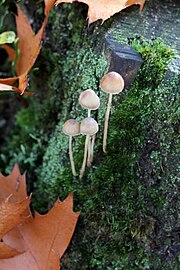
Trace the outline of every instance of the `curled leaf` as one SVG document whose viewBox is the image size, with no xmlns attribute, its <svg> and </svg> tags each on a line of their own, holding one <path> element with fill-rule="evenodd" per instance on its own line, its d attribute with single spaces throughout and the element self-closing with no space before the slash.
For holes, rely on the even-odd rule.
<svg viewBox="0 0 180 270">
<path fill-rule="evenodd" d="M 2 250 L 2 256 L 0 256 L 0 269 L 5 270 L 13 269 L 14 270 L 45 270 L 59 270 L 60 266 L 60 259 L 67 248 L 72 237 L 80 213 L 73 211 L 73 196 L 72 192 L 64 201 L 57 200 L 51 210 L 46 215 L 41 215 L 35 211 L 35 217 L 33 218 L 30 214 L 28 207 L 29 203 L 29 198 L 26 198 L 26 194 L 25 175 L 21 175 L 18 166 L 15 165 L 10 175 L 6 176 L 0 175 L 0 202 L 3 201 L 0 205 L 0 215 L 3 217 L 0 223 L 0 239 L 3 238 L 3 242 L 0 243 L 0 254 Z"/>
<path fill-rule="evenodd" d="M 52 0 L 50 4 L 46 1 L 45 13 L 46 15 L 41 27 L 36 35 L 34 34 L 30 24 L 28 20 L 18 5 L 17 6 L 17 11 L 16 22 L 18 41 L 18 52 L 19 52 L 16 63 L 16 71 L 17 77 L 12 78 L 4 79 L 0 79 L 0 83 L 5 84 L 11 87 L 16 80 L 18 83 L 18 87 L 14 88 L 9 87 L 9 90 L 19 92 L 22 94 L 27 94 L 25 90 L 28 84 L 27 76 L 30 70 L 34 64 L 38 56 L 42 46 L 42 40 L 43 32 L 47 22 L 47 16 L 52 6 Z M 15 56 L 15 52 L 6 45 L 2 45 L 6 50 L 12 61 L 14 61 Z M 1 91 L 7 91 L 7 89 L 0 88 Z"/>
</svg>

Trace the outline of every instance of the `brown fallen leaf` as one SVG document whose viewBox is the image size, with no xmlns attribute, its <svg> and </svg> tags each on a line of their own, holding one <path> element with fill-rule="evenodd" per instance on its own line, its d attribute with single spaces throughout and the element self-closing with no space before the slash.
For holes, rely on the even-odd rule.
<svg viewBox="0 0 180 270">
<path fill-rule="evenodd" d="M 71 3 L 76 1 L 78 2 L 82 2 L 88 5 L 89 6 L 88 13 L 89 25 L 97 20 L 102 19 L 103 22 L 107 19 L 109 18 L 116 13 L 134 4 L 138 4 L 140 5 L 140 9 L 142 9 L 144 4 L 145 0 L 56 0 L 55 5 L 57 5 L 61 3 Z"/>
<path fill-rule="evenodd" d="M 15 81 L 13 80 L 6 79 L 5 78 L 4 83 L 0 83 L 0 91 L 14 91 L 20 94 L 22 94 L 21 90 L 19 88 L 11 86 L 12 85 L 6 84 L 4 84 L 8 82 L 11 83 L 15 82 L 16 80 Z M 28 95 L 29 96 L 33 95 L 29 92 L 25 91 L 24 90 L 24 94 Z M 24 82 L 25 86 L 27 83 L 25 80 Z M 17 80 L 19 79 L 20 82 L 20 78 L 17 79 Z"/>
<path fill-rule="evenodd" d="M 15 50 L 13 48 L 6 44 L 1 44 L 1 47 L 5 49 L 9 57 L 10 57 L 11 61 L 14 61 L 15 55 Z"/>
<path fill-rule="evenodd" d="M 16 249 L 15 249 L 5 244 L 3 243 L 5 242 L 0 242 L 0 259 L 5 259 L 13 257 L 20 254 L 19 253 Z"/>
<path fill-rule="evenodd" d="M 34 64 L 36 60 L 42 46 L 41 39 L 42 41 L 42 36 L 45 25 L 44 21 L 40 29 L 36 35 L 34 34 L 29 22 L 23 13 L 21 9 L 17 6 L 18 16 L 17 14 L 16 19 L 17 35 L 19 39 L 18 47 L 20 54 L 17 60 L 16 69 L 18 76 L 22 75 L 26 76 L 27 74 Z"/>
<path fill-rule="evenodd" d="M 28 214 L 27 210 L 31 199 L 27 198 L 26 199 L 20 202 L 16 203 L 10 203 L 7 198 L 4 202 L 3 201 L 0 205 L 0 214 L 1 218 L 0 223 L 0 241 L 3 237 L 3 236 L 19 224 L 24 221 Z M 0 259 L 4 258 L 8 258 L 16 255 L 20 253 L 15 249 L 7 245 L 3 242 L 0 242 Z"/>
<path fill-rule="evenodd" d="M 6 259 L 0 259 L 0 270 L 11 270 L 9 269 L 18 270 L 59 270 L 60 264 L 60 259 L 67 248 L 72 237 L 79 215 L 80 214 L 73 211 L 73 195 L 72 193 L 62 202 L 58 199 L 52 209 L 45 215 L 41 215 L 36 212 L 34 218 L 31 216 L 21 224 L 16 227 L 3 237 L 4 244 L 8 245 L 19 252 L 23 252 L 22 254 Z M 26 196 L 25 185 L 25 175 L 20 174 L 18 166 L 16 165 L 9 176 L 0 175 L 0 184 L 1 188 L 0 193 L 0 201 L 9 194 L 13 194 L 9 199 L 17 202 L 19 195 L 21 199 Z"/>
<path fill-rule="evenodd" d="M 10 175 L 6 176 L 0 174 L 0 203 L 4 201 L 7 197 L 9 197 L 9 201 L 15 203 L 26 199 L 27 195 L 26 188 L 26 183 L 25 174 L 21 175 L 19 168 L 17 164 L 16 163 Z M 17 227 L 14 228 L 14 229 L 9 232 L 3 237 L 4 243 L 5 243 L 10 246 L 17 250 L 19 253 L 27 250 L 27 248 L 21 235 Z M 30 212 L 28 209 L 28 214 L 29 216 Z"/>
<path fill-rule="evenodd" d="M 79 213 L 74 213 L 72 208 L 73 206 L 72 198 L 72 194 L 70 194 L 67 199 L 62 202 L 58 200 L 48 214 L 44 215 L 39 215 L 36 211 L 35 217 L 25 223 L 18 226 L 18 229 L 28 248 L 26 252 L 20 255 L 14 257 L 10 259 L 4 259 L 0 260 L 0 269 L 6 270 L 6 269 L 10 270 L 13 265 L 13 270 L 30 270 L 46 270 L 59 270 L 60 264 L 60 258 L 64 253 L 70 241 L 74 231 L 79 215 Z M 24 264 L 24 260 L 27 262 Z"/>
<path fill-rule="evenodd" d="M 6 176 L 0 173 L 0 203 L 6 200 L 6 198 L 10 197 L 9 200 L 11 202 L 18 202 L 22 200 L 25 200 L 27 196 L 26 187 L 26 183 L 25 174 L 21 175 L 19 168 L 17 164 L 15 164 L 13 169 L 12 170 L 10 175 Z"/>
<path fill-rule="evenodd" d="M 43 32 L 47 22 L 47 17 L 53 5 L 51 1 L 45 0 L 46 5 L 45 8 L 45 18 L 40 29 L 37 34 L 34 34 L 30 24 L 28 20 L 18 5 L 17 6 L 16 26 L 17 30 L 17 35 L 19 39 L 18 46 L 19 54 L 16 65 L 16 70 L 17 76 L 12 78 L 0 79 L 1 84 L 6 84 L 10 86 L 13 86 L 14 82 L 18 81 L 18 87 L 13 87 L 9 87 L 9 90 L 19 92 L 23 94 L 28 84 L 28 80 L 27 77 L 28 73 L 34 64 L 38 56 L 42 46 L 42 38 Z M 3 46 L 6 50 L 12 61 L 14 58 L 13 51 L 10 47 L 5 44 Z M 7 91 L 3 85 L 0 86 L 0 91 Z"/>
<path fill-rule="evenodd" d="M 34 64 L 40 51 L 42 44 L 41 46 L 42 35 L 44 30 L 46 19 L 43 23 L 42 26 L 37 34 L 35 36 L 34 34 L 30 25 L 30 24 L 25 16 L 19 7 L 17 6 L 16 26 L 17 28 L 17 35 L 19 39 L 18 45 L 18 49 L 20 53 L 16 64 L 16 71 L 18 76 L 19 84 L 18 88 L 22 94 L 25 90 L 28 84 L 28 82 L 27 75 L 30 70 Z M 2 82 L 1 79 L 0 82 Z"/>
<path fill-rule="evenodd" d="M 51 9 L 54 5 L 56 1 L 57 0 L 44 0 L 45 8 L 44 14 L 47 16 L 49 13 Z"/>
<path fill-rule="evenodd" d="M 15 90 L 16 91 L 17 90 L 18 92 L 18 88 L 14 87 L 10 85 L 0 83 L 0 90 L 3 91 L 11 91 Z"/>
</svg>

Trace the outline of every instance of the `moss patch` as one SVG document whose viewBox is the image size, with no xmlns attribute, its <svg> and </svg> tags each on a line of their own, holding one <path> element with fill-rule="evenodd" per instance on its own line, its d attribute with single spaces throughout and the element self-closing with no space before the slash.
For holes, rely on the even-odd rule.
<svg viewBox="0 0 180 270">
<path fill-rule="evenodd" d="M 71 110 L 59 123 L 46 151 L 40 171 L 40 179 L 37 184 L 36 205 L 41 208 L 47 209 L 58 196 L 58 193 L 63 200 L 71 191 L 75 191 L 75 210 L 81 210 L 81 215 L 77 230 L 72 243 L 62 262 L 62 269 L 79 269 L 79 265 L 84 269 L 144 269 L 149 268 L 160 269 L 163 264 L 163 269 L 177 269 L 176 259 L 177 243 L 168 242 L 176 235 L 177 210 L 172 208 L 178 197 L 174 195 L 172 201 L 169 197 L 178 192 L 175 182 L 177 175 L 173 168 L 169 168 L 171 162 L 176 163 L 177 159 L 176 147 L 177 143 L 177 91 L 178 79 L 174 80 L 172 84 L 163 82 L 166 67 L 172 56 L 172 51 L 157 40 L 148 42 L 137 39 L 133 39 L 132 45 L 141 52 L 145 62 L 134 84 L 130 90 L 123 93 L 122 98 L 115 97 L 109 126 L 108 155 L 104 156 L 101 149 L 102 141 L 103 116 L 104 112 L 103 106 L 106 102 L 106 96 L 102 94 L 102 104 L 101 109 L 96 117 L 100 125 L 101 132 L 97 136 L 95 160 L 92 168 L 86 172 L 85 177 L 81 180 L 72 177 L 68 156 L 68 139 L 60 132 L 65 118 L 71 116 L 81 119 L 84 114 L 82 110 L 76 103 L 81 90 L 90 87 L 98 91 L 98 80 L 93 83 L 92 79 L 93 75 L 86 77 L 98 66 L 98 60 L 90 71 L 86 72 L 86 61 L 80 60 L 76 74 L 81 74 L 80 86 L 84 86 L 73 94 L 73 101 L 71 100 Z M 75 138 L 74 145 L 76 165 L 79 169 L 82 161 L 84 138 Z M 73 79 L 69 84 L 69 75 L 66 79 L 68 94 L 73 87 L 77 90 L 78 81 Z M 79 59 L 80 51 L 77 58 L 71 58 L 71 51 L 65 63 L 75 63 Z M 166 261 L 168 247 L 174 255 Z M 168 227 L 169 235 L 167 235 L 166 226 Z M 69 74 L 69 69 L 64 74 Z M 66 106 L 70 106 L 67 100 Z"/>
</svg>

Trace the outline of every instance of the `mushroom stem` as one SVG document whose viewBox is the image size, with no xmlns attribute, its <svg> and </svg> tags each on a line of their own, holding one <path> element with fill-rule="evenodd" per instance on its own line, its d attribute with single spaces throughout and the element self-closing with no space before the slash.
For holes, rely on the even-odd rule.
<svg viewBox="0 0 180 270">
<path fill-rule="evenodd" d="M 88 152 L 87 165 L 89 167 L 91 167 L 91 154 L 92 140 L 92 136 L 90 136 L 88 146 Z"/>
<path fill-rule="evenodd" d="M 90 145 L 88 149 L 88 153 L 87 166 L 90 167 L 91 167 L 91 165 L 93 161 L 93 153 L 94 149 L 95 139 L 96 135 L 94 134 L 90 139 L 91 141 Z"/>
<path fill-rule="evenodd" d="M 88 109 L 88 117 L 90 117 L 91 113 L 91 109 Z"/>
<path fill-rule="evenodd" d="M 90 163 L 91 157 L 91 137 L 89 138 L 88 147 L 88 152 L 87 165 L 89 168 L 91 165 L 91 161 Z M 91 115 L 91 109 L 88 109 L 88 117 L 92 116 Z"/>
<path fill-rule="evenodd" d="M 81 180 L 83 176 L 85 171 L 87 157 L 88 149 L 89 142 L 90 136 L 88 135 L 86 135 L 85 145 L 84 150 L 84 157 L 82 165 L 80 172 L 80 178 Z"/>
<path fill-rule="evenodd" d="M 103 152 L 106 153 L 107 138 L 108 124 L 110 111 L 112 100 L 112 95 L 110 92 L 109 95 L 107 107 L 105 118 L 104 127 L 103 143 Z"/>
<path fill-rule="evenodd" d="M 75 166 L 73 157 L 72 144 L 72 136 L 69 136 L 69 153 L 70 161 L 71 165 L 72 173 L 74 176 L 77 176 L 76 169 L 75 171 Z"/>
<path fill-rule="evenodd" d="M 93 161 L 93 157 L 94 147 L 96 135 L 95 133 L 92 137 L 91 148 L 91 162 L 90 160 L 91 164 Z"/>
</svg>

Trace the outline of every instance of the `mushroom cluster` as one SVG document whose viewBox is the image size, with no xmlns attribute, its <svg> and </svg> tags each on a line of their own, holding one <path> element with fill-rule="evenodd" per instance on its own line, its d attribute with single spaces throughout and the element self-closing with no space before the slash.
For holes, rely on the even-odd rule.
<svg viewBox="0 0 180 270">
<path fill-rule="evenodd" d="M 72 137 L 81 134 L 86 136 L 84 150 L 84 156 L 82 164 L 80 171 L 80 178 L 82 178 L 84 174 L 86 166 L 90 167 L 92 163 L 93 159 L 93 155 L 95 139 L 96 134 L 99 129 L 98 124 L 95 119 L 91 118 L 91 111 L 99 109 L 100 103 L 100 99 L 92 89 L 87 89 L 80 94 L 79 100 L 79 104 L 84 108 L 88 110 L 88 117 L 82 120 L 80 123 L 74 119 L 70 119 L 65 122 L 63 128 L 64 133 L 69 136 L 69 155 L 73 176 L 77 176 L 73 157 L 72 142 Z M 124 81 L 121 75 L 116 72 L 110 72 L 104 76 L 101 81 L 100 86 L 103 91 L 109 94 L 108 102 L 105 117 L 104 127 L 103 144 L 103 152 L 106 153 L 107 137 L 108 125 L 111 106 L 112 100 L 112 96 L 121 92 L 124 88 Z"/>
</svg>

